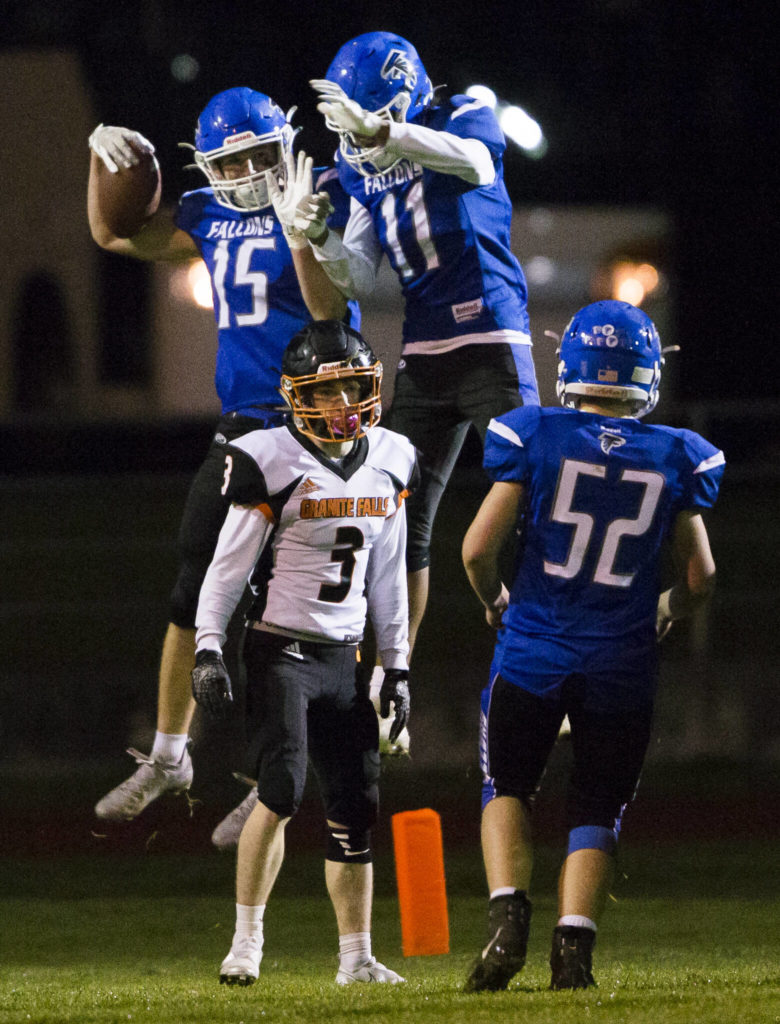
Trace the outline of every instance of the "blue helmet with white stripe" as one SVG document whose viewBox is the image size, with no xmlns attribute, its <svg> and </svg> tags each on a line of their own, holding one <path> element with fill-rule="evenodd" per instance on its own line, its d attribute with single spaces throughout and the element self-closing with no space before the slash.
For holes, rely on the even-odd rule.
<svg viewBox="0 0 780 1024">
<path fill-rule="evenodd" d="M 641 416 L 650 412 L 658 402 L 663 357 L 658 332 L 652 320 L 640 309 L 626 302 L 606 299 L 587 305 L 574 314 L 563 334 L 558 351 L 557 394 L 563 405 L 576 406 L 578 398 L 609 399 L 636 403 L 635 415 Z"/>
</svg>

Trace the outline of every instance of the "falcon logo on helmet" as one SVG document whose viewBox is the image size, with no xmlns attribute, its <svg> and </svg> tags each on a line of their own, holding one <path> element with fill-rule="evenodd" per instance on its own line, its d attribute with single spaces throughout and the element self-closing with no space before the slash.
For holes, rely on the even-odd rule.
<svg viewBox="0 0 780 1024">
<path fill-rule="evenodd" d="M 414 46 L 401 36 L 387 32 L 367 32 L 345 43 L 337 53 L 326 73 L 326 79 L 339 85 L 347 96 L 366 110 L 388 121 L 412 122 L 433 100 L 433 88 L 425 68 Z M 388 159 L 380 147 L 363 145 L 347 131 L 339 131 L 341 157 L 364 177 L 387 172 L 399 163 L 402 158 Z"/>
<path fill-rule="evenodd" d="M 380 72 L 382 78 L 386 80 L 402 80 L 409 90 L 413 89 L 417 81 L 417 74 L 411 62 L 405 53 L 399 49 L 392 49 L 388 55 Z"/>
</svg>

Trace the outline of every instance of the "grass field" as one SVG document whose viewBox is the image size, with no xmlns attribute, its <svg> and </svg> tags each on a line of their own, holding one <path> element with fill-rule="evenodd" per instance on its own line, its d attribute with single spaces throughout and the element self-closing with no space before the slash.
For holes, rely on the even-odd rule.
<svg viewBox="0 0 780 1024">
<path fill-rule="evenodd" d="M 452 1022 L 608 1022 L 632 1024 L 748 1024 L 780 1021 L 778 964 L 780 895 L 774 846 L 769 840 L 627 847 L 622 854 L 620 876 L 593 955 L 598 989 L 574 993 L 550 993 L 546 960 L 554 914 L 555 853 L 543 848 L 539 854 L 528 964 L 506 993 L 466 995 L 460 990 L 473 956 L 484 942 L 485 910 L 478 851 L 469 846 L 446 853 L 452 952 L 436 957 L 403 958 L 391 850 L 377 851 L 374 952 L 408 979 L 406 986 L 336 988 L 336 929 L 325 893 L 318 853 L 291 848 L 266 916 L 266 946 L 260 981 L 248 989 L 219 986 L 216 972 L 233 934 L 232 856 L 215 854 L 145 854 L 1 859 L 3 953 L 0 965 L 0 1023 L 5 1024 L 116 1024 L 128 1021 L 158 1024 L 254 1024 L 261 1021 Z"/>
</svg>

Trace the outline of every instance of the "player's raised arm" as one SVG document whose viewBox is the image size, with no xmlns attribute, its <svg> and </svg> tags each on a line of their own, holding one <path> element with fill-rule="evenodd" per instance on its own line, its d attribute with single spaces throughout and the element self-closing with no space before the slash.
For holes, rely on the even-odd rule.
<svg viewBox="0 0 780 1024">
<path fill-rule="evenodd" d="M 286 155 L 286 182 L 283 192 L 274 178 L 269 179 L 269 192 L 275 212 L 283 228 L 306 306 L 315 320 L 342 319 L 346 313 L 347 297 L 330 278 L 315 257 L 309 243 L 312 238 L 325 238 L 328 233 L 327 219 L 334 210 L 326 191 L 313 192 L 313 161 L 302 149 L 295 158 L 290 151 Z"/>
<path fill-rule="evenodd" d="M 360 204 L 352 202 L 347 231 L 352 243 L 343 242 L 339 234 L 329 229 L 327 219 L 334 210 L 326 191 L 313 192 L 311 159 L 301 150 L 296 159 L 289 153 L 287 159 L 287 180 L 283 193 L 274 181 L 269 188 L 276 214 L 283 226 L 306 304 L 315 319 L 341 319 L 346 311 L 346 300 L 365 296 L 373 290 L 377 270 L 382 254 L 369 217 L 362 217 Z"/>
<path fill-rule="evenodd" d="M 339 85 L 326 79 L 318 79 L 309 82 L 318 94 L 318 109 L 325 117 L 329 128 L 347 136 L 389 163 L 393 160 L 405 158 L 437 172 L 455 175 L 474 185 L 491 185 L 495 178 L 495 170 L 490 150 L 481 140 L 474 138 L 462 138 L 450 132 L 431 129 L 423 125 L 384 119 L 372 112 L 365 110 L 355 101 L 347 97 Z"/>
<path fill-rule="evenodd" d="M 140 133 L 124 127 L 99 125 L 88 138 L 91 154 L 88 184 L 87 208 L 90 231 L 95 242 L 105 250 L 142 259 L 172 261 L 193 258 L 199 254 L 190 236 L 176 228 L 172 210 L 160 208 L 161 181 L 153 145 Z"/>
</svg>

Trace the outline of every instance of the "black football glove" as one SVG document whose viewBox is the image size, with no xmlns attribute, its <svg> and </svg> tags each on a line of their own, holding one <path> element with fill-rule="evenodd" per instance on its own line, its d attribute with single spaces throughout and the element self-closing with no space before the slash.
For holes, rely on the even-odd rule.
<svg viewBox="0 0 780 1024">
<path fill-rule="evenodd" d="M 224 718 L 232 709 L 234 704 L 230 678 L 221 655 L 214 650 L 202 650 L 196 653 L 195 666 L 192 672 L 192 691 L 195 701 L 209 714 L 218 718 Z"/>
<path fill-rule="evenodd" d="M 408 681 L 409 674 L 408 670 L 396 669 L 386 669 L 379 695 L 380 705 L 380 716 L 384 719 L 389 716 L 391 701 L 394 707 L 394 720 L 388 735 L 388 739 L 391 744 L 397 740 L 400 734 L 407 725 L 410 711 L 410 695 Z"/>
</svg>

